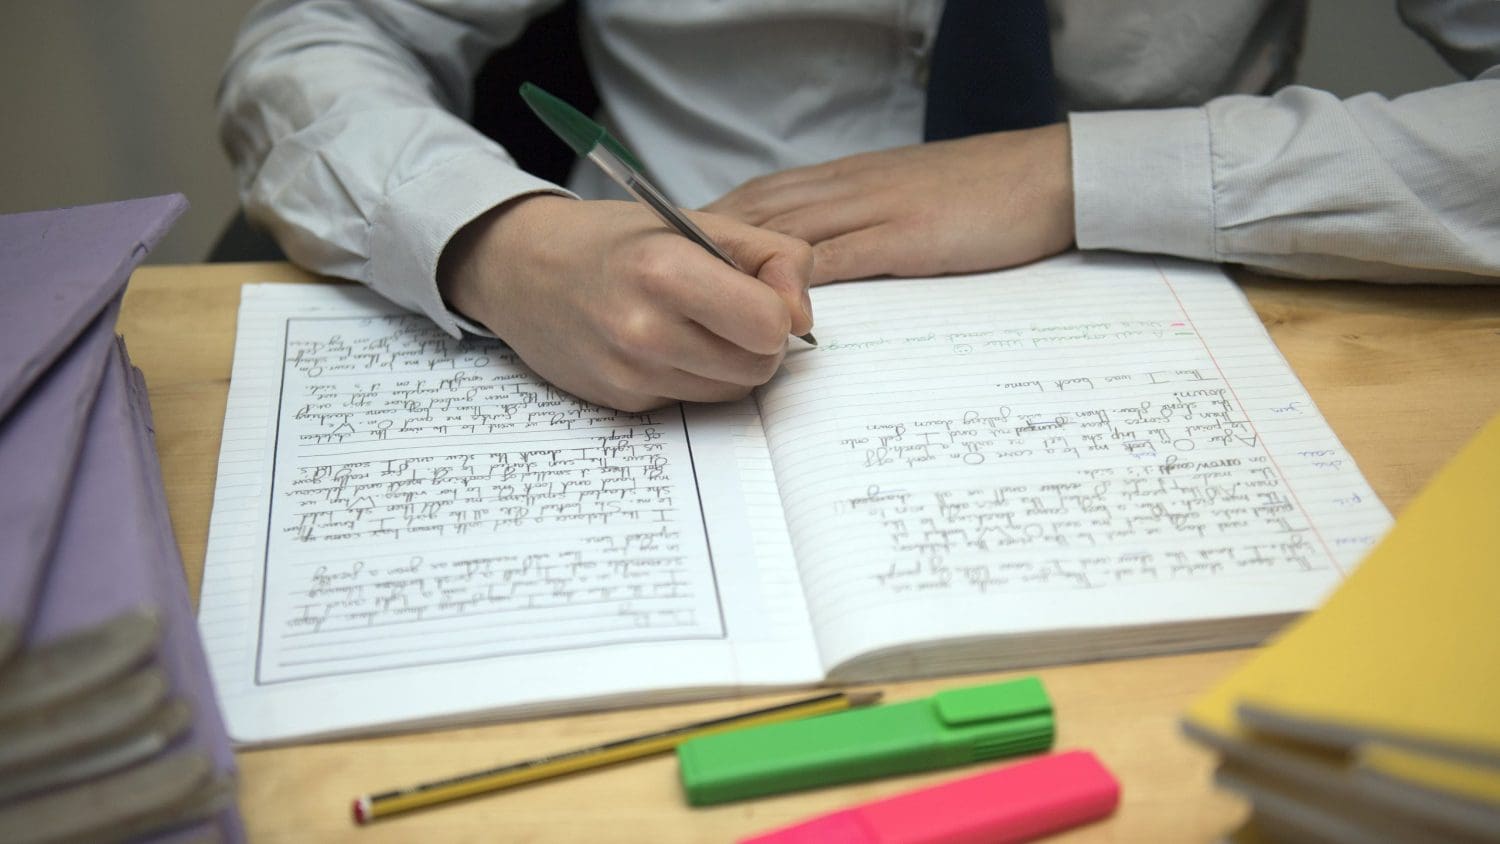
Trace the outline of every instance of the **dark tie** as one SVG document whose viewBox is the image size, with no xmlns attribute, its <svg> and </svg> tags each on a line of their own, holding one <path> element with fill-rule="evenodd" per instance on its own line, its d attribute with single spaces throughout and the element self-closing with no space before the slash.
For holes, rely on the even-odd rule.
<svg viewBox="0 0 1500 844">
<path fill-rule="evenodd" d="M 1027 128 L 1056 122 L 1058 110 L 1050 47 L 1047 11 L 1043 0 L 947 0 L 932 48 L 924 136 L 928 140 L 942 140 L 987 132 Z"/>
</svg>

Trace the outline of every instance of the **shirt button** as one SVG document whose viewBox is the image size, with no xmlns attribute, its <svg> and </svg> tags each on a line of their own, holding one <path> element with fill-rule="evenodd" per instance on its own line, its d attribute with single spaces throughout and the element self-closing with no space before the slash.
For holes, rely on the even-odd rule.
<svg viewBox="0 0 1500 844">
<path fill-rule="evenodd" d="M 930 50 L 925 33 L 911 29 L 907 36 L 907 50 L 912 66 L 913 79 L 921 87 L 926 87 L 930 73 Z"/>
</svg>

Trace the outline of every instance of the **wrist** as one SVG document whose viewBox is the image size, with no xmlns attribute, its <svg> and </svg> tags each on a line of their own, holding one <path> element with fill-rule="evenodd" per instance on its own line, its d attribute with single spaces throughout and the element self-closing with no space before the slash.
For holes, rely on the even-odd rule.
<svg viewBox="0 0 1500 844">
<path fill-rule="evenodd" d="M 550 221 L 564 204 L 577 201 L 567 197 L 544 193 L 525 195 L 497 205 L 466 224 L 451 238 L 440 255 L 437 272 L 438 290 L 446 306 L 500 334 L 500 328 L 493 323 L 495 315 L 502 310 L 493 306 L 507 298 L 504 288 L 514 286 L 537 260 L 538 245 L 547 231 L 556 229 Z"/>
<path fill-rule="evenodd" d="M 1035 172 L 1039 175 L 1041 195 L 1037 206 L 1045 216 L 1043 224 L 1046 254 L 1053 254 L 1072 247 L 1076 240 L 1075 203 L 1071 132 L 1070 124 L 1064 121 L 1037 129 L 1039 144 Z"/>
</svg>

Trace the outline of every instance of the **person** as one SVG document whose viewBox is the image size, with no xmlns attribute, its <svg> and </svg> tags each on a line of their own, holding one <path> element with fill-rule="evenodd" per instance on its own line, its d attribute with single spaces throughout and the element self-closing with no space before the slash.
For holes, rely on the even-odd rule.
<svg viewBox="0 0 1500 844">
<path fill-rule="evenodd" d="M 221 135 L 234 163 L 248 216 L 272 232 L 292 259 L 320 273 L 356 279 L 457 334 L 492 330 L 541 375 L 584 399 L 632 411 L 671 402 L 731 400 L 772 377 L 789 336 L 812 328 L 808 284 L 883 275 L 925 276 L 1019 265 L 1072 247 L 1165 253 L 1291 276 L 1425 282 L 1490 282 L 1500 275 L 1500 5 L 1486 0 L 1400 0 L 1400 14 L 1467 80 L 1393 99 L 1368 94 L 1345 99 L 1290 83 L 1304 24 L 1304 1 L 1051 0 L 1047 8 L 1057 95 L 1067 119 L 1038 127 L 923 143 L 925 80 L 944 6 L 940 0 L 739 0 L 583 0 L 582 40 L 603 104 L 601 119 L 642 159 L 656 182 L 738 261 L 739 273 L 665 228 L 589 166 L 575 168 L 566 188 L 520 171 L 505 151 L 463 121 L 478 64 L 557 0 L 309 0 L 264 3 L 248 15 L 227 66 L 219 96 Z"/>
</svg>

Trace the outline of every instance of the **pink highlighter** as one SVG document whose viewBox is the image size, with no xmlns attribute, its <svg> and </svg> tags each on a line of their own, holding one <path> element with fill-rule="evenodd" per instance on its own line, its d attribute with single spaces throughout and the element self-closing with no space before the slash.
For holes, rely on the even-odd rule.
<svg viewBox="0 0 1500 844">
<path fill-rule="evenodd" d="M 1028 841 L 1111 815 L 1119 802 L 1119 783 L 1091 752 L 1079 750 L 1044 757 L 838 811 L 744 840 L 740 844 L 1004 844 Z"/>
</svg>

